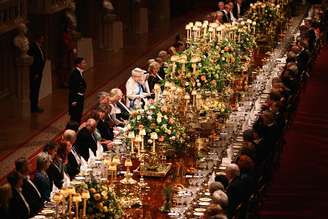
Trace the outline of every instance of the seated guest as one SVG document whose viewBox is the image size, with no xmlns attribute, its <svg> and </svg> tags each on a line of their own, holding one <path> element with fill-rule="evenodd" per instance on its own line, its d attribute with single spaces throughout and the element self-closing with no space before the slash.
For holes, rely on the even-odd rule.
<svg viewBox="0 0 328 219">
<path fill-rule="evenodd" d="M 225 188 L 222 183 L 218 182 L 212 182 L 209 186 L 209 191 L 211 195 L 216 191 L 219 190 L 224 190 Z"/>
<path fill-rule="evenodd" d="M 56 156 L 55 157 L 50 164 L 50 165 L 46 171 L 50 181 L 51 185 L 53 184 L 59 189 L 61 189 L 64 181 L 64 163 L 67 158 L 66 145 L 63 141 L 59 145 Z"/>
<path fill-rule="evenodd" d="M 145 91 L 143 86 L 144 84 L 144 75 L 145 71 L 139 68 L 136 68 L 132 70 L 132 72 L 131 76 L 126 83 L 126 95 L 127 97 L 126 102 L 126 106 L 133 109 L 137 106 L 142 106 L 142 100 L 143 102 L 145 97 L 151 95 Z"/>
<path fill-rule="evenodd" d="M 98 106 L 103 105 L 109 105 L 110 103 L 109 93 L 104 91 L 102 91 L 98 93 L 97 96 L 97 103 L 95 108 L 98 108 Z"/>
<path fill-rule="evenodd" d="M 222 11 L 218 11 L 217 13 L 216 11 L 214 23 L 215 22 L 219 24 L 223 24 L 225 22 L 223 21 L 224 13 Z"/>
<path fill-rule="evenodd" d="M 232 1 L 225 3 L 230 5 L 230 14 L 231 20 L 232 22 L 236 22 L 237 20 L 238 19 L 234 16 L 233 12 L 234 8 L 234 4 Z"/>
<path fill-rule="evenodd" d="M 229 199 L 226 193 L 221 190 L 219 190 L 215 191 L 212 195 L 212 199 L 214 204 L 218 204 L 220 206 L 224 209 L 226 209 L 228 207 Z"/>
<path fill-rule="evenodd" d="M 204 218 L 212 219 L 217 218 L 216 215 L 224 214 L 223 213 L 224 211 L 220 205 L 216 204 L 210 204 L 207 208 L 205 213 L 205 217 Z"/>
<path fill-rule="evenodd" d="M 74 121 L 69 121 L 66 126 L 65 129 L 66 130 L 70 129 L 68 130 L 74 130 L 76 133 L 78 131 L 80 124 L 78 122 Z"/>
<path fill-rule="evenodd" d="M 244 13 L 245 8 L 243 4 L 243 0 L 237 0 L 234 2 L 234 6 L 232 11 L 235 18 L 237 19 L 241 18 Z"/>
<path fill-rule="evenodd" d="M 10 218 L 15 219 L 25 219 L 29 218 L 31 214 L 31 210 L 29 205 L 25 197 L 22 192 L 23 180 L 23 176 L 19 173 L 16 171 L 14 171 L 9 174 L 7 178 L 8 182 L 11 186 L 12 190 L 12 196 L 10 200 L 9 205 Z"/>
<path fill-rule="evenodd" d="M 110 127 L 109 123 L 110 122 L 106 121 L 106 117 L 108 113 L 105 107 L 101 106 L 100 106 L 96 109 L 99 118 L 97 124 L 97 130 L 99 131 L 102 140 L 113 140 L 113 127 Z"/>
<path fill-rule="evenodd" d="M 244 191 L 244 182 L 241 180 L 240 175 L 240 170 L 238 165 L 236 164 L 231 164 L 227 166 L 226 171 L 227 178 L 229 179 L 229 184 L 227 188 L 227 193 L 229 201 L 229 204 L 227 210 L 228 217 L 231 218 L 235 209 L 240 203 L 246 199 L 247 195 Z"/>
<path fill-rule="evenodd" d="M 26 158 L 22 157 L 15 161 L 15 167 L 16 171 L 22 175 L 24 179 L 23 180 L 22 192 L 26 200 L 30 207 L 31 213 L 32 216 L 37 214 L 43 206 L 43 201 L 40 193 L 36 186 L 30 179 L 29 172 L 30 174 L 30 168 L 28 162 Z"/>
<path fill-rule="evenodd" d="M 167 62 L 169 58 L 169 54 L 165 51 L 163 50 L 158 53 L 158 58 L 156 60 L 160 65 L 159 76 L 164 79 L 165 77 L 165 70 L 168 66 L 168 63 Z"/>
<path fill-rule="evenodd" d="M 222 18 L 223 23 L 231 23 L 232 21 L 231 12 L 230 14 L 231 10 L 231 6 L 229 4 L 225 4 L 224 10 L 222 10 L 223 14 L 224 14 L 223 19 Z"/>
<path fill-rule="evenodd" d="M 49 178 L 46 172 L 50 164 L 50 156 L 46 153 L 41 153 L 37 156 L 36 165 L 36 170 L 34 178 L 34 183 L 36 186 L 41 195 L 43 201 L 50 201 L 50 194 L 52 190 L 51 183 Z"/>
<path fill-rule="evenodd" d="M 131 112 L 121 101 L 122 101 L 123 97 L 124 96 L 122 91 L 118 88 L 113 88 L 110 92 L 110 97 L 111 95 L 113 102 L 112 100 L 111 106 L 112 108 L 112 112 L 115 112 L 115 118 L 112 119 L 117 123 L 115 124 L 121 124 L 121 125 L 125 124 L 125 121 L 128 120 Z"/>
<path fill-rule="evenodd" d="M 82 157 L 87 161 L 89 157 L 89 148 L 95 155 L 97 148 L 97 141 L 94 133 L 96 129 L 97 124 L 95 120 L 93 119 L 88 119 L 86 123 L 86 126 L 80 130 L 77 134 L 77 138 L 75 144 L 78 154 Z"/>
<path fill-rule="evenodd" d="M 219 1 L 218 4 L 218 9 L 219 11 L 223 11 L 225 9 L 225 5 L 224 1 Z"/>
<path fill-rule="evenodd" d="M 155 61 L 159 63 L 160 67 L 158 73 L 159 76 L 163 79 L 165 79 L 165 70 L 167 67 L 163 61 L 162 58 L 157 57 L 155 60 Z"/>
<path fill-rule="evenodd" d="M 247 193 L 248 196 L 250 196 L 252 192 L 255 188 L 255 168 L 254 170 L 255 164 L 251 157 L 250 157 L 246 155 L 240 155 L 237 160 L 237 165 L 239 166 L 240 172 L 240 178 L 244 183 L 244 192 Z"/>
<path fill-rule="evenodd" d="M 12 197 L 12 189 L 9 183 L 3 184 L 5 185 L 0 186 L 0 212 L 1 218 L 5 219 L 9 219 L 11 218 L 10 211 L 10 201 Z"/>
<path fill-rule="evenodd" d="M 227 177 L 226 178 L 226 173 L 224 172 L 218 172 L 217 174 L 216 172 L 215 181 L 216 182 L 220 182 L 224 187 L 225 190 L 229 184 L 229 181 Z"/>
<path fill-rule="evenodd" d="M 50 142 L 48 142 L 44 147 L 43 152 L 47 153 L 50 157 L 51 160 L 55 158 L 57 152 L 58 146 L 58 144 L 56 142 L 52 141 Z"/>
<path fill-rule="evenodd" d="M 80 171 L 81 159 L 74 146 L 76 139 L 76 132 L 68 129 L 63 133 L 63 141 L 66 143 L 67 147 L 67 162 L 65 168 L 66 166 L 66 172 L 72 180 L 76 175 L 78 175 Z"/>
<path fill-rule="evenodd" d="M 160 77 L 158 73 L 159 73 L 160 67 L 159 63 L 155 61 L 154 61 L 150 63 L 148 69 L 149 76 L 148 79 L 148 83 L 150 92 L 153 92 L 154 86 L 155 84 L 159 84 L 163 79 L 164 78 Z"/>
</svg>

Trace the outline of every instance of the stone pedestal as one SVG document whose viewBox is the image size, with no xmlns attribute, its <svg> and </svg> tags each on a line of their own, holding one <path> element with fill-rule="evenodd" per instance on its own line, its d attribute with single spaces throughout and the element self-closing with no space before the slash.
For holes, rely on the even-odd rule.
<svg viewBox="0 0 328 219">
<path fill-rule="evenodd" d="M 39 100 L 40 100 L 45 97 L 51 94 L 52 94 L 52 81 L 51 66 L 51 62 L 50 60 L 46 60 L 45 67 L 44 65 L 43 73 L 40 90 L 39 95 Z"/>
<path fill-rule="evenodd" d="M 117 51 L 123 48 L 123 25 L 121 21 L 115 20 L 116 16 L 107 16 L 103 19 L 103 23 L 100 32 L 99 43 L 99 47 L 106 50 L 113 51 Z"/>
<path fill-rule="evenodd" d="M 139 8 L 138 12 L 136 16 L 137 16 L 136 21 L 136 33 L 139 34 L 143 34 L 148 33 L 148 9 L 146 8 Z"/>
<path fill-rule="evenodd" d="M 33 57 L 26 55 L 27 56 L 22 56 L 16 59 L 17 75 L 17 85 L 18 83 L 17 90 L 17 95 L 19 111 L 20 111 L 22 116 L 25 117 L 29 117 L 31 112 L 30 109 L 30 100 L 29 96 L 30 92 L 30 87 L 29 83 L 30 81 L 29 77 L 30 67 L 33 62 Z"/>
<path fill-rule="evenodd" d="M 78 41 L 77 46 L 77 53 L 79 57 L 83 57 L 87 62 L 88 66 L 88 68 L 90 68 L 94 67 L 94 60 L 93 47 L 93 43 L 92 38 L 82 38 Z"/>
<path fill-rule="evenodd" d="M 157 24 L 165 22 L 168 22 L 170 19 L 170 0 L 158 0 L 154 2 L 152 2 L 151 6 L 151 10 L 152 14 L 151 19 L 152 20 Z"/>
</svg>

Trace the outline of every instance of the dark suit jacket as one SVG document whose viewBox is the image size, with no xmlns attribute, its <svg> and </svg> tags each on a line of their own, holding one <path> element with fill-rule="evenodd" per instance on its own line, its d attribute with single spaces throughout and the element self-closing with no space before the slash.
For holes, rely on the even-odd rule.
<svg viewBox="0 0 328 219">
<path fill-rule="evenodd" d="M 157 76 L 149 75 L 148 79 L 148 83 L 150 91 L 151 92 L 153 91 L 154 87 L 155 84 L 158 83 L 156 84 L 160 83 L 160 80 Z"/>
<path fill-rule="evenodd" d="M 229 198 L 229 204 L 227 210 L 228 216 L 230 216 L 229 219 L 237 206 L 242 202 L 247 201 L 251 194 L 254 188 L 254 179 L 251 173 L 241 173 L 241 175 L 232 180 L 226 190 L 227 190 L 228 200 Z"/>
<path fill-rule="evenodd" d="M 104 120 L 99 120 L 97 124 L 97 128 L 101 135 L 102 139 L 109 140 L 113 140 L 113 128 L 110 127 L 108 122 L 106 120 L 102 121 Z"/>
<path fill-rule="evenodd" d="M 75 157 L 72 153 L 71 151 L 69 154 L 68 152 L 67 159 L 68 161 L 66 165 L 66 171 L 67 173 L 70 177 L 72 180 L 78 173 L 79 175 L 80 169 L 80 165 L 77 161 Z"/>
<path fill-rule="evenodd" d="M 87 161 L 89 157 L 89 147 L 93 152 L 95 155 L 97 148 L 97 143 L 95 139 L 95 138 L 92 137 L 92 135 L 87 128 L 83 128 L 78 132 L 77 137 L 75 144 L 75 146 L 79 155 L 85 159 Z"/>
<path fill-rule="evenodd" d="M 242 4 L 240 7 L 240 14 L 238 17 L 238 12 L 237 3 L 234 3 L 234 6 L 232 12 L 235 18 L 238 19 L 244 14 L 244 10 L 245 6 Z"/>
<path fill-rule="evenodd" d="M 159 73 L 158 71 L 159 76 L 163 79 L 165 79 L 165 74 L 166 76 L 165 69 L 164 65 L 163 64 L 160 68 Z"/>
<path fill-rule="evenodd" d="M 62 161 L 60 160 L 56 160 L 52 162 L 47 170 L 47 172 L 51 185 L 54 184 L 59 189 L 61 189 L 63 184 L 64 174 L 64 165 Z"/>
<path fill-rule="evenodd" d="M 74 68 L 71 73 L 69 79 L 68 83 L 69 85 L 69 99 L 70 107 L 72 102 L 75 102 L 79 100 L 81 95 L 80 95 L 77 93 L 85 94 L 87 87 L 86 83 L 84 79 L 78 69 Z"/>
<path fill-rule="evenodd" d="M 121 112 L 120 114 L 116 114 L 116 118 L 120 120 L 128 120 L 130 115 L 128 111 L 121 105 L 124 103 L 117 103 L 117 107 L 120 108 Z"/>
<path fill-rule="evenodd" d="M 52 190 L 50 181 L 48 175 L 45 175 L 40 172 L 37 171 L 35 174 L 34 180 L 33 181 L 35 185 L 36 185 L 38 189 L 41 194 L 43 202 L 44 201 L 48 201 L 50 200 L 50 196 L 51 190 Z"/>
<path fill-rule="evenodd" d="M 38 75 L 41 76 L 42 74 L 45 63 L 45 58 L 43 50 L 38 46 L 35 42 L 31 44 L 29 49 L 28 54 L 29 55 L 33 57 L 33 62 L 30 68 L 30 72 L 34 77 L 34 75 Z M 41 53 L 40 48 L 42 51 Z"/>
<path fill-rule="evenodd" d="M 10 199 L 9 210 L 11 217 L 9 218 L 16 219 L 25 219 L 29 218 L 29 210 L 27 206 L 25 204 L 23 200 L 16 189 L 12 189 L 12 198 Z M 24 198 L 26 199 L 25 196 Z"/>
<path fill-rule="evenodd" d="M 230 13 L 227 12 L 227 13 L 224 11 L 222 11 L 223 15 L 222 19 L 223 23 L 230 23 L 231 22 L 231 18 Z"/>
<path fill-rule="evenodd" d="M 35 188 L 30 184 L 34 182 L 30 182 L 26 179 L 24 179 L 22 190 L 22 192 L 24 196 L 30 207 L 31 213 L 31 215 L 35 215 L 40 211 L 43 206 L 43 202 L 41 194 L 39 191 L 36 191 L 37 188 Z M 35 187 L 37 186 L 35 185 L 34 185 Z"/>
</svg>

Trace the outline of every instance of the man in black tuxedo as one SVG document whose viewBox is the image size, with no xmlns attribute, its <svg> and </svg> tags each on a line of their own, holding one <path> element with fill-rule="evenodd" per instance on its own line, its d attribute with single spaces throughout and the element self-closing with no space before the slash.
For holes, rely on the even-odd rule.
<svg viewBox="0 0 328 219">
<path fill-rule="evenodd" d="M 83 111 L 84 103 L 84 97 L 86 90 L 87 86 L 83 76 L 83 73 L 87 66 L 87 64 L 84 58 L 79 57 L 74 61 L 75 67 L 72 71 L 69 78 L 69 110 L 70 120 L 73 121 L 80 123 L 81 121 Z"/>
<path fill-rule="evenodd" d="M 97 142 L 96 138 L 94 134 L 97 124 L 97 122 L 93 119 L 88 119 L 86 123 L 86 126 L 80 130 L 77 134 L 77 138 L 74 146 L 77 150 L 78 154 L 82 157 L 87 161 L 89 157 L 89 148 L 95 154 L 96 154 L 97 146 Z"/>
<path fill-rule="evenodd" d="M 42 75 L 46 60 L 42 47 L 44 43 L 45 39 L 44 35 L 38 34 L 35 36 L 35 40 L 30 46 L 30 48 L 27 54 L 33 57 L 33 62 L 30 68 L 30 92 L 31 112 L 34 113 L 39 113 L 43 112 L 43 109 L 39 107 L 38 103 L 39 101 L 39 95 L 40 87 L 42 79 Z"/>
<path fill-rule="evenodd" d="M 10 216 L 11 214 L 11 219 L 25 219 L 30 218 L 31 212 L 30 207 L 25 197 L 22 192 L 23 180 L 23 176 L 19 173 L 17 171 L 13 171 L 8 175 L 7 180 L 10 185 L 11 185 L 12 189 L 12 196 L 10 200 L 9 206 Z"/>
<path fill-rule="evenodd" d="M 63 136 L 63 141 L 66 143 L 67 147 L 68 154 L 67 155 L 67 162 L 65 166 L 66 172 L 70 177 L 72 179 L 77 175 L 78 175 L 80 171 L 81 159 L 81 158 L 77 152 L 75 147 L 73 146 L 76 140 L 76 132 L 73 130 L 68 129 L 64 131 Z"/>
<path fill-rule="evenodd" d="M 23 178 L 22 193 L 26 200 L 29 205 L 32 217 L 34 215 L 35 215 L 42 209 L 43 205 L 41 194 L 35 185 L 30 179 L 30 178 L 29 174 L 30 170 L 28 162 L 26 158 L 22 157 L 15 161 L 15 167 L 16 171 L 22 175 L 24 179 Z"/>
<path fill-rule="evenodd" d="M 223 23 L 230 23 L 232 22 L 231 13 L 230 14 L 231 10 L 231 6 L 227 3 L 226 5 L 225 3 L 225 9 L 222 11 L 224 15 L 222 18 Z"/>
<path fill-rule="evenodd" d="M 234 3 L 233 11 L 232 11 L 235 18 L 237 19 L 241 18 L 244 13 L 244 7 L 243 0 L 236 0 Z"/>
</svg>

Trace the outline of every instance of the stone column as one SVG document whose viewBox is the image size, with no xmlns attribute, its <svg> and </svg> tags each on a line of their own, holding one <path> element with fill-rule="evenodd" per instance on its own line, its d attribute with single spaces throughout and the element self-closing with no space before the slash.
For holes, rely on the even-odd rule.
<svg viewBox="0 0 328 219">
<path fill-rule="evenodd" d="M 142 8 L 138 8 L 138 11 L 136 15 L 136 33 L 139 34 L 143 34 L 148 33 L 148 9 L 144 7 L 140 7 Z"/>
<path fill-rule="evenodd" d="M 33 57 L 27 55 L 25 56 L 21 56 L 16 59 L 17 75 L 18 83 L 17 91 L 17 95 L 19 106 L 20 111 L 22 116 L 25 117 L 29 117 L 31 112 L 30 105 L 30 97 L 29 99 L 30 91 L 30 86 L 29 84 L 30 80 L 29 76 L 30 72 L 30 66 L 32 65 L 33 61 Z"/>
<path fill-rule="evenodd" d="M 100 48 L 111 51 L 117 51 L 123 48 L 123 25 L 121 21 L 117 20 L 117 16 L 114 14 L 108 14 L 103 17 L 101 24 L 99 28 L 100 29 L 99 38 L 99 43 L 98 43 Z"/>
</svg>

